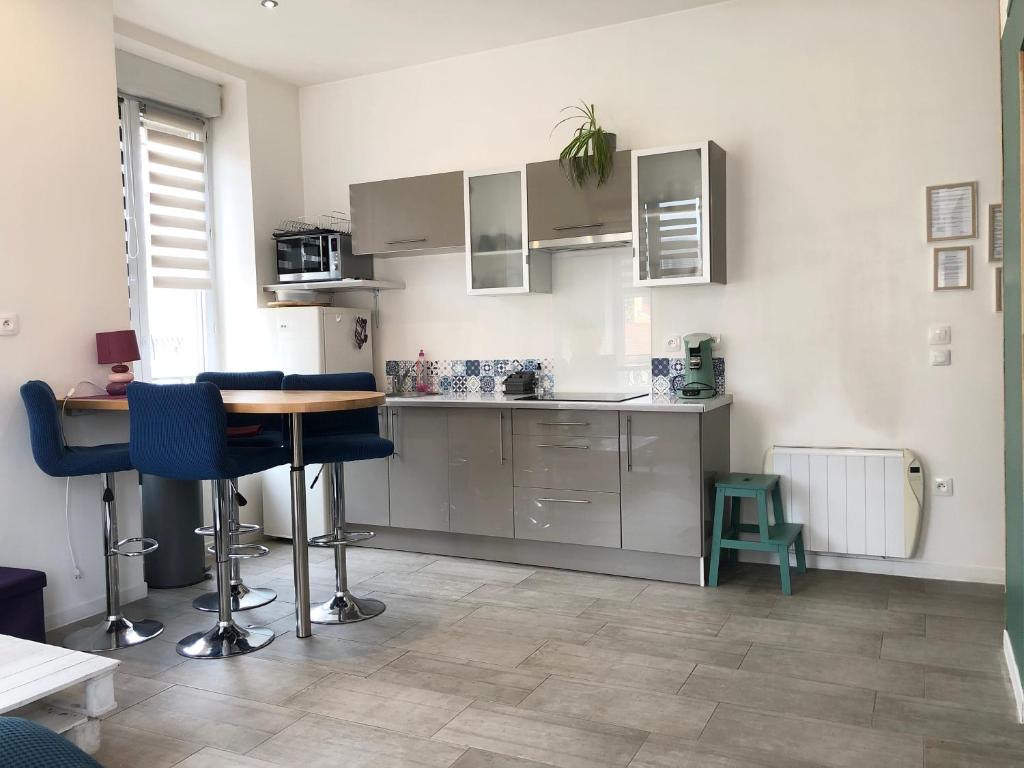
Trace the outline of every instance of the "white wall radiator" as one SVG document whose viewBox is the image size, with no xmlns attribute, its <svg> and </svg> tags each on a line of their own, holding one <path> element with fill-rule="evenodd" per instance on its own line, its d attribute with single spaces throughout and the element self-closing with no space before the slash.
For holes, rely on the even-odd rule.
<svg viewBox="0 0 1024 768">
<path fill-rule="evenodd" d="M 805 547 L 815 552 L 900 558 L 912 558 L 920 535 L 923 505 L 924 476 L 920 461 L 910 450 L 886 450 L 773 446 L 765 456 L 765 472 L 781 475 L 781 490 L 787 521 L 803 523 Z"/>
</svg>

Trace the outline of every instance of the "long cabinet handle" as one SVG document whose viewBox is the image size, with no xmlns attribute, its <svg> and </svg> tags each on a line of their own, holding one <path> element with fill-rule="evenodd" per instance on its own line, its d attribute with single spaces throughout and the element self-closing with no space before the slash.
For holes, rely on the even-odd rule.
<svg viewBox="0 0 1024 768">
<path fill-rule="evenodd" d="M 504 448 L 504 438 L 503 415 L 503 411 L 499 409 L 498 413 L 499 417 L 499 458 L 502 465 L 505 463 Z"/>
<path fill-rule="evenodd" d="M 389 241 L 386 242 L 387 245 L 408 244 L 425 242 L 429 239 L 426 237 L 421 237 L 419 238 L 401 239 Z"/>
<path fill-rule="evenodd" d="M 535 499 L 540 502 L 552 502 L 574 504 L 590 504 L 591 500 L 571 499 L 551 498 L 542 497 Z"/>
<path fill-rule="evenodd" d="M 391 409 L 391 437 L 394 447 L 393 456 L 400 456 L 398 435 L 396 427 L 396 419 L 398 415 L 397 409 Z"/>
<path fill-rule="evenodd" d="M 627 472 L 631 472 L 633 465 L 632 425 L 631 415 L 626 414 L 626 443 L 627 465 Z"/>
<path fill-rule="evenodd" d="M 588 450 L 591 446 L 564 445 L 536 443 L 536 447 L 541 448 L 560 448 L 565 449 L 584 450 Z"/>
<path fill-rule="evenodd" d="M 598 228 L 604 226 L 604 222 L 593 223 L 576 225 L 565 225 L 552 227 L 553 231 L 562 231 L 578 229 Z"/>
<path fill-rule="evenodd" d="M 591 424 L 588 422 L 537 422 L 537 426 L 588 426 Z"/>
</svg>

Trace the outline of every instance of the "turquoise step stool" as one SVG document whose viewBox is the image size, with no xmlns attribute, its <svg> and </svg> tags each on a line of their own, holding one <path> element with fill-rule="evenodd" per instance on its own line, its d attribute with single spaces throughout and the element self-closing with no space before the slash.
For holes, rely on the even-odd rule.
<svg viewBox="0 0 1024 768">
<path fill-rule="evenodd" d="M 786 522 L 779 484 L 779 476 L 772 474 L 746 474 L 732 473 L 719 478 L 715 484 L 716 490 L 709 586 L 717 586 L 721 553 L 725 548 L 730 562 L 735 564 L 738 550 L 775 552 L 779 556 L 782 590 L 785 595 L 792 595 L 789 567 L 789 546 L 795 545 L 798 573 L 806 573 L 806 561 L 801 524 Z M 758 519 L 757 525 L 740 523 L 740 507 L 742 498 L 755 498 L 757 503 Z M 769 526 L 768 495 L 771 495 L 774 524 Z M 755 540 L 738 538 L 740 533 L 756 533 L 760 537 Z M 731 497 L 729 524 L 725 525 L 726 500 Z"/>
</svg>

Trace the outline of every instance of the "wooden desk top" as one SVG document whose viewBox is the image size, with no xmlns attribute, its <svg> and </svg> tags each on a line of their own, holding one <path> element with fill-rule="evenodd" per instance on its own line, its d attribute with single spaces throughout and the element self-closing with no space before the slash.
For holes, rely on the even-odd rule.
<svg viewBox="0 0 1024 768">
<path fill-rule="evenodd" d="M 386 402 L 384 393 L 368 391 L 300 391 L 258 390 L 221 390 L 225 411 L 230 413 L 271 414 L 314 413 L 354 410 L 382 405 Z M 127 397 L 95 396 L 66 398 L 67 409 L 76 410 L 129 411 Z"/>
</svg>

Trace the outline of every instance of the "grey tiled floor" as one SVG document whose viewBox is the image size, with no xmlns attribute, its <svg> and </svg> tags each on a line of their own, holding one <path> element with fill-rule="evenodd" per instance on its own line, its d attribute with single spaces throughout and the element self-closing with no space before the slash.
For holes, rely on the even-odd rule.
<svg viewBox="0 0 1024 768">
<path fill-rule="evenodd" d="M 745 564 L 726 573 L 720 588 L 711 589 L 410 553 L 352 548 L 350 566 L 356 594 L 374 593 L 389 605 L 385 614 L 368 622 L 342 627 L 317 627 L 309 641 L 294 638 L 290 548 L 274 543 L 271 556 L 242 566 L 248 584 L 279 589 L 278 602 L 237 616 L 243 621 L 270 625 L 280 634 L 270 646 L 255 654 L 219 662 L 185 661 L 174 652 L 177 639 L 214 621 L 189 607 L 200 588 L 156 592 L 127 608 L 129 616 L 158 618 L 168 625 L 160 639 L 119 654 L 118 710 L 104 720 L 100 760 L 105 766 L 211 768 L 291 766 L 365 768 L 521 768 L 804 766 L 1024 766 L 1024 729 L 1016 725 L 1001 650 L 1002 588 L 822 571 L 794 576 L 794 596 L 780 596 L 775 568 Z M 327 597 L 333 577 L 330 551 L 311 550 L 313 593 Z"/>
</svg>

